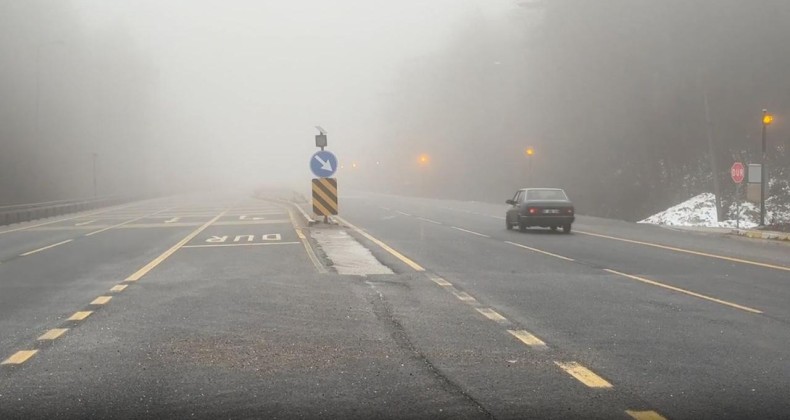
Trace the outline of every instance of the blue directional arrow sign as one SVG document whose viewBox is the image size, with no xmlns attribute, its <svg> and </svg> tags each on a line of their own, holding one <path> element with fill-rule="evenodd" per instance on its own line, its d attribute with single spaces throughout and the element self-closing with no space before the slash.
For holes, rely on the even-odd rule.
<svg viewBox="0 0 790 420">
<path fill-rule="evenodd" d="M 335 155 L 328 151 L 318 151 L 311 157 L 310 164 L 311 171 L 319 178 L 324 178 L 331 177 L 336 171 L 338 167 L 338 161 Z"/>
</svg>

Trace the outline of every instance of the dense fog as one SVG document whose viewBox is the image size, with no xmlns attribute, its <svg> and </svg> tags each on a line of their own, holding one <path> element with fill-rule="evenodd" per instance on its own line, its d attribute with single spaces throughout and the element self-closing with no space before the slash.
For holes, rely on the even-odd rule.
<svg viewBox="0 0 790 420">
<path fill-rule="evenodd" d="M 778 189 L 788 180 L 790 95 L 790 2 L 779 0 L 742 1 L 734 0 L 557 0 L 545 1 L 479 0 L 329 1 L 206 1 L 0 0 L 0 204 L 120 194 L 157 195 L 216 188 L 252 188 L 267 185 L 307 190 L 311 176 L 308 165 L 317 124 L 329 131 L 329 149 L 337 153 L 343 166 L 337 175 L 341 191 L 363 189 L 394 193 L 501 202 L 522 186 L 565 187 L 581 213 L 635 220 L 699 192 L 718 190 L 724 202 L 732 198 L 729 166 L 736 157 L 748 163 L 760 160 L 761 109 L 768 108 L 776 117 L 768 132 L 769 160 Z"/>
</svg>

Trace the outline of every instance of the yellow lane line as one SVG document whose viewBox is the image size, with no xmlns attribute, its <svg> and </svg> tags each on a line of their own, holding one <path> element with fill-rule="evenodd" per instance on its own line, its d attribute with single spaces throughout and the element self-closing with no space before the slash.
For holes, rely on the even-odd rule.
<svg viewBox="0 0 790 420">
<path fill-rule="evenodd" d="M 651 247 L 699 256 L 700 256 L 728 261 L 738 263 L 785 271 L 790 271 L 790 267 L 770 264 L 730 257 L 691 250 L 647 242 L 627 239 L 594 233 L 581 231 L 576 230 L 576 233 L 602 238 Z"/>
<path fill-rule="evenodd" d="M 0 365 L 15 364 L 20 364 L 26 361 L 38 352 L 38 350 L 22 350 L 24 351 L 19 351 L 7 359 L 0 363 Z"/>
<path fill-rule="evenodd" d="M 502 323 L 508 320 L 503 316 L 497 312 L 490 308 L 475 308 L 477 311 L 491 320 Z"/>
<path fill-rule="evenodd" d="M 741 310 L 752 313 L 758 314 L 762 314 L 763 312 L 759 310 L 718 299 L 705 295 L 662 283 L 637 276 L 624 273 L 609 269 L 604 269 L 604 271 L 644 283 L 674 291 L 702 299 Z"/>
<path fill-rule="evenodd" d="M 593 388 L 612 388 L 612 385 L 604 379 L 585 367 L 575 362 L 559 362 L 555 361 L 554 363 L 566 372 L 587 386 Z"/>
<path fill-rule="evenodd" d="M 475 298 L 467 293 L 468 292 L 458 291 L 453 291 L 453 294 L 460 300 L 465 302 L 472 303 L 477 302 Z"/>
<path fill-rule="evenodd" d="M 300 229 L 293 211 L 288 207 L 281 207 L 285 210 L 287 210 L 292 226 L 296 232 L 309 258 L 318 272 L 321 274 L 325 274 L 329 272 L 323 264 L 322 264 L 309 242 L 306 236 Z M 291 204 L 298 208 L 304 214 L 303 210 L 296 204 Z"/>
<path fill-rule="evenodd" d="M 541 340 L 537 337 L 527 331 L 523 330 L 508 330 L 509 333 L 518 339 L 525 344 L 531 347 L 547 347 L 546 343 Z"/>
<path fill-rule="evenodd" d="M 53 248 L 73 241 L 73 238 L 68 240 L 63 241 L 47 246 L 31 251 L 20 254 L 21 257 L 23 257 L 35 254 L 39 252 Z"/>
<path fill-rule="evenodd" d="M 127 289 L 127 285 L 121 284 L 114 286 L 109 290 L 112 292 L 122 292 L 126 287 Z"/>
<path fill-rule="evenodd" d="M 91 305 L 104 305 L 109 302 L 112 298 L 111 296 L 99 296 L 91 302 Z"/>
<path fill-rule="evenodd" d="M 271 243 L 250 243 L 228 244 L 224 244 L 190 245 L 186 245 L 181 248 L 185 249 L 190 248 L 204 248 L 227 247 L 235 247 L 258 246 L 286 245 L 297 245 L 301 242 L 273 242 Z"/>
<path fill-rule="evenodd" d="M 66 332 L 69 330 L 65 328 L 61 328 L 59 329 L 52 329 L 48 331 L 44 334 L 39 337 L 38 340 L 54 340 L 58 338 Z"/>
<path fill-rule="evenodd" d="M 642 411 L 626 410 L 626 413 L 633 418 L 637 420 L 667 420 L 662 416 L 654 411 Z"/>
<path fill-rule="evenodd" d="M 79 311 L 75 313 L 66 320 L 70 321 L 81 321 L 85 319 L 93 313 L 92 311 Z"/>
<path fill-rule="evenodd" d="M 426 270 L 423 267 L 400 253 L 383 242 L 375 238 L 366 232 L 350 223 L 344 219 L 336 216 L 337 219 L 350 228 L 388 252 L 415 270 L 421 272 Z"/>
<path fill-rule="evenodd" d="M 65 218 L 61 218 L 56 220 L 18 228 L 0 231 L 0 235 L 8 233 L 20 231 L 34 228 L 47 225 L 91 216 L 105 213 L 129 207 L 136 203 L 132 203 L 127 205 L 121 206 L 117 206 L 113 207 L 103 210 L 86 214 L 81 214 L 71 217 Z"/>
<path fill-rule="evenodd" d="M 481 237 L 490 238 L 490 237 L 491 236 L 480 233 L 453 226 L 451 228 L 456 230 L 471 234 L 476 235 Z"/>
<path fill-rule="evenodd" d="M 438 285 L 443 287 L 447 287 L 452 286 L 452 284 L 444 279 L 440 277 L 436 276 L 430 276 L 429 278 Z"/>
<path fill-rule="evenodd" d="M 154 216 L 165 211 L 172 209 L 173 207 L 165 209 L 152 213 L 141 216 L 127 221 L 114 225 L 95 231 L 85 234 L 86 237 L 92 236 L 99 233 L 105 232 L 105 231 L 120 227 L 148 217 Z"/>
<path fill-rule="evenodd" d="M 572 262 L 576 260 L 566 257 L 556 254 L 545 251 L 520 244 L 508 241 L 505 241 L 505 243 L 515 246 L 519 247 L 535 252 L 550 256 Z"/>
<path fill-rule="evenodd" d="M 124 280 L 127 281 L 137 281 L 164 261 L 191 240 L 207 228 L 213 223 L 218 220 L 229 211 L 225 210 L 192 232 L 172 247 Z"/>
</svg>

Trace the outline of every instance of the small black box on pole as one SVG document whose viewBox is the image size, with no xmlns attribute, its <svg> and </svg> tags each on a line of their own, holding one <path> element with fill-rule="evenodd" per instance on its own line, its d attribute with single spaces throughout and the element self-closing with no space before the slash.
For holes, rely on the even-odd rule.
<svg viewBox="0 0 790 420">
<path fill-rule="evenodd" d="M 315 139 L 316 147 L 322 148 L 327 147 L 327 138 L 326 134 L 320 134 L 315 136 Z"/>
</svg>

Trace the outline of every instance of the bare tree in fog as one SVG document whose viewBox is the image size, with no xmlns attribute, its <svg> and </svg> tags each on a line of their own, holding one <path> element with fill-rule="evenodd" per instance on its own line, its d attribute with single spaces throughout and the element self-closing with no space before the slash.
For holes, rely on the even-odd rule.
<svg viewBox="0 0 790 420">
<path fill-rule="evenodd" d="M 151 83 L 151 72 L 125 31 L 109 23 L 104 30 L 88 30 L 73 11 L 71 2 L 55 1 L 0 1 L 0 109 L 0 203 L 13 203 L 93 196 L 93 154 L 97 154 L 99 194 L 135 194 L 146 188 L 143 156 L 147 147 L 147 116 Z"/>
<path fill-rule="evenodd" d="M 553 0 L 514 10 L 504 19 L 473 18 L 442 53 L 413 62 L 404 68 L 398 100 L 391 107 L 395 117 L 389 140 L 400 145 L 404 163 L 419 149 L 437 154 L 428 183 L 431 194 L 499 201 L 510 190 L 531 183 L 566 187 L 584 213 L 629 219 L 640 218 L 696 193 L 712 190 L 717 179 L 725 199 L 733 194 L 727 171 L 735 155 L 747 161 L 759 160 L 760 109 L 766 107 L 790 119 L 790 24 L 790 3 L 778 0 L 743 2 L 735 0 L 656 1 L 608 0 L 604 1 Z M 787 153 L 788 128 L 777 123 L 773 126 L 769 154 L 778 177 L 785 182 L 790 159 Z M 535 177 L 527 179 L 524 147 L 535 146 Z M 408 175 L 393 184 L 403 190 L 413 181 Z"/>
</svg>

